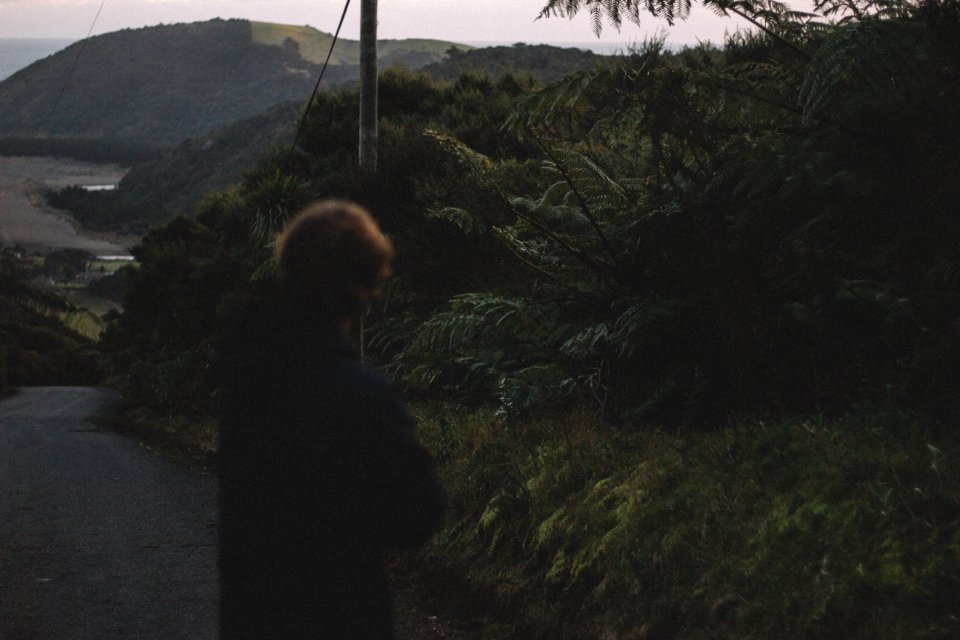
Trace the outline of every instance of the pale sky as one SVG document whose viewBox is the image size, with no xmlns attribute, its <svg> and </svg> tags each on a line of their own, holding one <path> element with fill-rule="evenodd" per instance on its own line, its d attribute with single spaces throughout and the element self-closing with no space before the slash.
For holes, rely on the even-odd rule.
<svg viewBox="0 0 960 640">
<path fill-rule="evenodd" d="M 0 0 L 0 38 L 22 37 L 83 38 L 89 31 L 102 1 L 103 7 L 93 31 L 95 35 L 123 29 L 174 23 L 236 18 L 297 25 L 308 25 L 327 32 L 334 32 L 345 0 Z M 379 37 L 393 39 L 417 37 L 466 42 L 486 41 L 540 43 L 595 42 L 635 44 L 665 28 L 667 24 L 644 16 L 641 26 L 626 23 L 619 32 L 606 25 L 599 40 L 594 36 L 586 13 L 571 21 L 565 18 L 535 19 L 546 0 L 379 0 Z M 725 31 L 733 32 L 745 25 L 740 19 L 719 17 L 699 7 L 695 7 L 690 18 L 666 30 L 668 44 L 687 44 L 706 41 L 722 44 Z M 341 37 L 358 39 L 360 0 L 352 0 Z"/>
</svg>

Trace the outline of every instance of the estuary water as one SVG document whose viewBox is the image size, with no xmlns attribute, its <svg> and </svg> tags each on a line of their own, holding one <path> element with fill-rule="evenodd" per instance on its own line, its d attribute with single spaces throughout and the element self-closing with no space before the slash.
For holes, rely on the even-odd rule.
<svg viewBox="0 0 960 640">
<path fill-rule="evenodd" d="M 19 246 L 29 252 L 45 253 L 50 250 L 71 248 L 82 249 L 99 256 L 109 255 L 125 256 L 130 254 L 130 247 L 138 242 L 139 238 L 90 234 L 80 229 L 76 222 L 62 211 L 53 209 L 46 204 L 40 192 L 47 187 L 56 189 L 73 185 L 98 185 L 118 183 L 127 170 L 115 165 L 100 165 L 63 158 L 35 157 L 0 157 L 0 246 Z"/>
</svg>

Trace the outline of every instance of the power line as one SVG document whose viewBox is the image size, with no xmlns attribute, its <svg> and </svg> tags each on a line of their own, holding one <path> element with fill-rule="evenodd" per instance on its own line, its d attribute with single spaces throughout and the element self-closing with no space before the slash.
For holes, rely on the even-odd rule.
<svg viewBox="0 0 960 640">
<path fill-rule="evenodd" d="M 48 114 L 45 123 L 40 129 L 39 134 L 42 134 L 50 129 L 54 117 L 65 92 L 83 54 L 88 40 L 89 40 L 105 4 L 106 0 L 101 0 L 100 4 L 85 38 L 80 41 L 78 51 L 74 59 L 71 67 L 66 77 L 60 87 L 58 93 Z M 14 177 L 13 182 L 15 187 L 23 177 L 25 169 L 21 166 Z"/>
<path fill-rule="evenodd" d="M 298 125 L 293 142 L 284 164 L 284 173 L 286 173 L 289 165 L 289 162 L 297 146 L 298 141 L 302 132 L 305 121 L 319 91 L 321 82 L 330 60 L 350 4 L 350 0 L 346 0 L 344 8 L 340 20 L 333 38 L 326 58 L 315 86 Z"/>
<path fill-rule="evenodd" d="M 48 116 L 45 129 L 49 128 L 63 96 L 83 54 L 87 43 L 90 38 L 97 21 L 107 0 L 101 0 L 98 10 L 95 16 L 86 36 L 80 43 L 79 49 L 68 74 L 61 87 Z"/>
</svg>

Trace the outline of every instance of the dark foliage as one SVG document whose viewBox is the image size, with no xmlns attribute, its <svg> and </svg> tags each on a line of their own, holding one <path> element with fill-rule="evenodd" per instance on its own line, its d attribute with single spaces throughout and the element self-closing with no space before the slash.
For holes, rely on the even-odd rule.
<svg viewBox="0 0 960 640">
<path fill-rule="evenodd" d="M 91 282 L 86 286 L 86 290 L 93 295 L 102 299 L 118 303 L 122 303 L 128 285 L 127 280 L 127 270 L 120 270 L 106 275 Z"/>
<path fill-rule="evenodd" d="M 603 57 L 590 51 L 574 48 L 565 48 L 542 44 L 532 45 L 518 43 L 511 46 L 496 46 L 465 50 L 455 47 L 448 50 L 446 60 L 424 66 L 422 70 L 432 78 L 439 81 L 454 81 L 463 74 L 481 72 L 494 76 L 509 74 L 528 73 L 544 83 L 553 83 L 571 73 L 591 68 L 601 61 Z"/>
<path fill-rule="evenodd" d="M 532 270 L 533 286 L 457 297 L 446 310 L 424 323 L 397 361 L 411 383 L 451 391 L 480 389 L 511 415 L 567 402 L 591 402 L 610 417 L 708 425 L 734 416 L 844 413 L 857 406 L 893 403 L 945 418 L 958 414 L 955 389 L 960 382 L 959 335 L 957 172 L 956 34 L 945 19 L 926 22 L 926 6 L 915 15 L 859 20 L 832 29 L 808 28 L 802 57 L 778 40 L 796 32 L 734 38 L 723 53 L 700 49 L 668 56 L 654 43 L 633 57 L 596 72 L 576 75 L 528 100 L 511 121 L 516 134 L 541 144 L 552 185 L 538 196 L 514 198 L 515 223 L 496 232 Z"/>
<path fill-rule="evenodd" d="M 127 285 L 122 316 L 109 327 L 103 338 L 104 347 L 111 353 L 121 373 L 118 384 L 126 400 L 163 416 L 212 416 L 215 408 L 215 377 L 212 364 L 214 342 L 221 329 L 218 310 L 224 298 L 249 288 L 251 275 L 262 256 L 234 232 L 241 229 L 229 201 L 209 201 L 198 220 L 180 217 L 150 232 L 134 250 L 138 266 L 125 268 Z"/>
<path fill-rule="evenodd" d="M 187 302 L 189 306 L 165 327 L 195 316 L 194 328 L 163 338 L 153 352 L 182 362 L 176 372 L 195 366 L 196 345 L 215 340 L 215 299 L 248 290 L 247 279 L 269 274 L 268 244 L 286 219 L 313 198 L 340 197 L 358 200 L 375 212 L 400 249 L 397 276 L 368 321 L 372 352 L 389 363 L 410 389 L 473 402 L 495 402 L 507 418 L 590 404 L 610 419 L 710 426 L 738 416 L 844 413 L 859 406 L 895 404 L 943 418 L 955 414 L 960 358 L 957 226 L 957 54 L 946 4 L 933 3 L 889 17 L 866 17 L 829 28 L 764 14 L 772 33 L 733 37 L 724 51 L 702 48 L 669 55 L 657 43 L 529 94 L 531 80 L 468 74 L 447 85 L 404 71 L 383 74 L 380 165 L 376 179 L 363 179 L 355 167 L 357 95 L 352 89 L 322 95 L 308 115 L 299 149 L 265 157 L 232 193 L 213 201 L 197 231 L 209 247 L 189 256 L 195 266 L 179 279 L 183 267 L 147 253 L 144 271 L 158 280 L 132 281 L 132 296 L 147 284 L 153 307 L 129 306 L 122 326 L 130 337 L 156 333 L 151 324 Z M 221 227 L 250 248 L 242 268 L 200 297 L 192 281 L 209 267 L 200 265 L 228 245 Z M 159 245 L 181 257 L 182 243 Z M 215 274 L 232 270 L 216 262 Z"/>
<path fill-rule="evenodd" d="M 490 285 L 516 271 L 496 239 L 485 234 L 464 235 L 462 227 L 422 213 L 441 206 L 485 202 L 489 221 L 506 223 L 512 218 L 498 183 L 465 170 L 470 162 L 493 163 L 487 158 L 462 146 L 455 137 L 472 138 L 489 153 L 506 157 L 512 150 L 530 156 L 534 148 L 490 131 L 492 122 L 503 122 L 525 83 L 509 76 L 499 80 L 471 75 L 452 85 L 439 85 L 404 70 L 383 73 L 380 92 L 390 98 L 382 112 L 380 168 L 376 181 L 365 182 L 356 171 L 357 94 L 352 89 L 320 95 L 307 121 L 299 149 L 291 155 L 283 147 L 264 159 L 234 189 L 206 199 L 195 209 L 195 219 L 180 218 L 149 233 L 135 252 L 140 266 L 128 273 L 129 287 L 123 314 L 108 332 L 104 341 L 126 373 L 121 386 L 129 399 L 165 414 L 200 414 L 211 410 L 215 391 L 208 360 L 220 331 L 220 304 L 257 293 L 271 274 L 269 243 L 284 221 L 311 200 L 327 197 L 352 198 L 370 206 L 397 244 L 402 257 L 396 266 L 397 276 L 384 300 L 398 329 L 411 324 L 419 311 L 431 309 L 467 286 Z M 393 338 L 405 335 L 383 332 L 377 348 L 382 358 L 396 350 Z M 524 178 L 504 175 L 505 184 L 523 186 Z"/>
<path fill-rule="evenodd" d="M 69 212 L 85 228 L 92 231 L 115 231 L 134 235 L 146 233 L 151 223 L 160 223 L 168 217 L 163 210 L 149 204 L 143 207 L 136 207 L 126 204 L 117 191 L 88 191 L 79 186 L 72 186 L 57 190 L 48 189 L 44 191 L 44 197 L 50 206 Z"/>
</svg>

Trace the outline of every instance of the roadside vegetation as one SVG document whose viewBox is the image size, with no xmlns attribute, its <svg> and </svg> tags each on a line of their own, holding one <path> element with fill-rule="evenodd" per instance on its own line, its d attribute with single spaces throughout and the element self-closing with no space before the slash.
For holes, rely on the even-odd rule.
<svg viewBox="0 0 960 640">
<path fill-rule="evenodd" d="M 590 413 L 507 424 L 492 414 L 420 406 L 421 435 L 439 457 L 453 506 L 449 524 L 414 564 L 427 591 L 467 619 L 492 618 L 500 638 L 952 638 L 960 631 L 956 596 L 959 565 L 957 437 L 920 421 L 883 413 L 829 420 L 752 420 L 706 432 L 682 432 L 648 426 L 612 429 Z"/>
<path fill-rule="evenodd" d="M 443 605 L 494 623 L 499 638 L 953 638 L 960 635 L 960 439 L 960 180 L 960 6 L 955 0 L 822 2 L 813 15 L 790 12 L 783 4 L 709 1 L 714 10 L 748 16 L 761 29 L 732 36 L 722 49 L 704 46 L 670 54 L 656 41 L 545 86 L 527 75 L 468 73 L 442 83 L 405 70 L 382 74 L 380 159 L 376 176 L 362 176 L 355 167 L 357 92 L 349 88 L 322 94 L 307 116 L 298 148 L 265 154 L 234 186 L 208 195 L 191 213 L 152 229 L 137 248 L 122 312 L 102 339 L 126 407 L 175 431 L 200 433 L 217 411 L 214 351 L 232 308 L 269 288 L 273 234 L 306 203 L 325 196 L 355 199 L 368 206 L 395 240 L 400 258 L 383 298 L 364 320 L 367 357 L 391 372 L 415 402 L 424 438 L 438 457 L 452 497 L 447 527 L 425 551 L 407 561 Z M 638 18 L 648 7 L 667 17 L 683 17 L 686 4 L 551 0 L 545 15 L 593 11 L 598 24 Z"/>
</svg>

